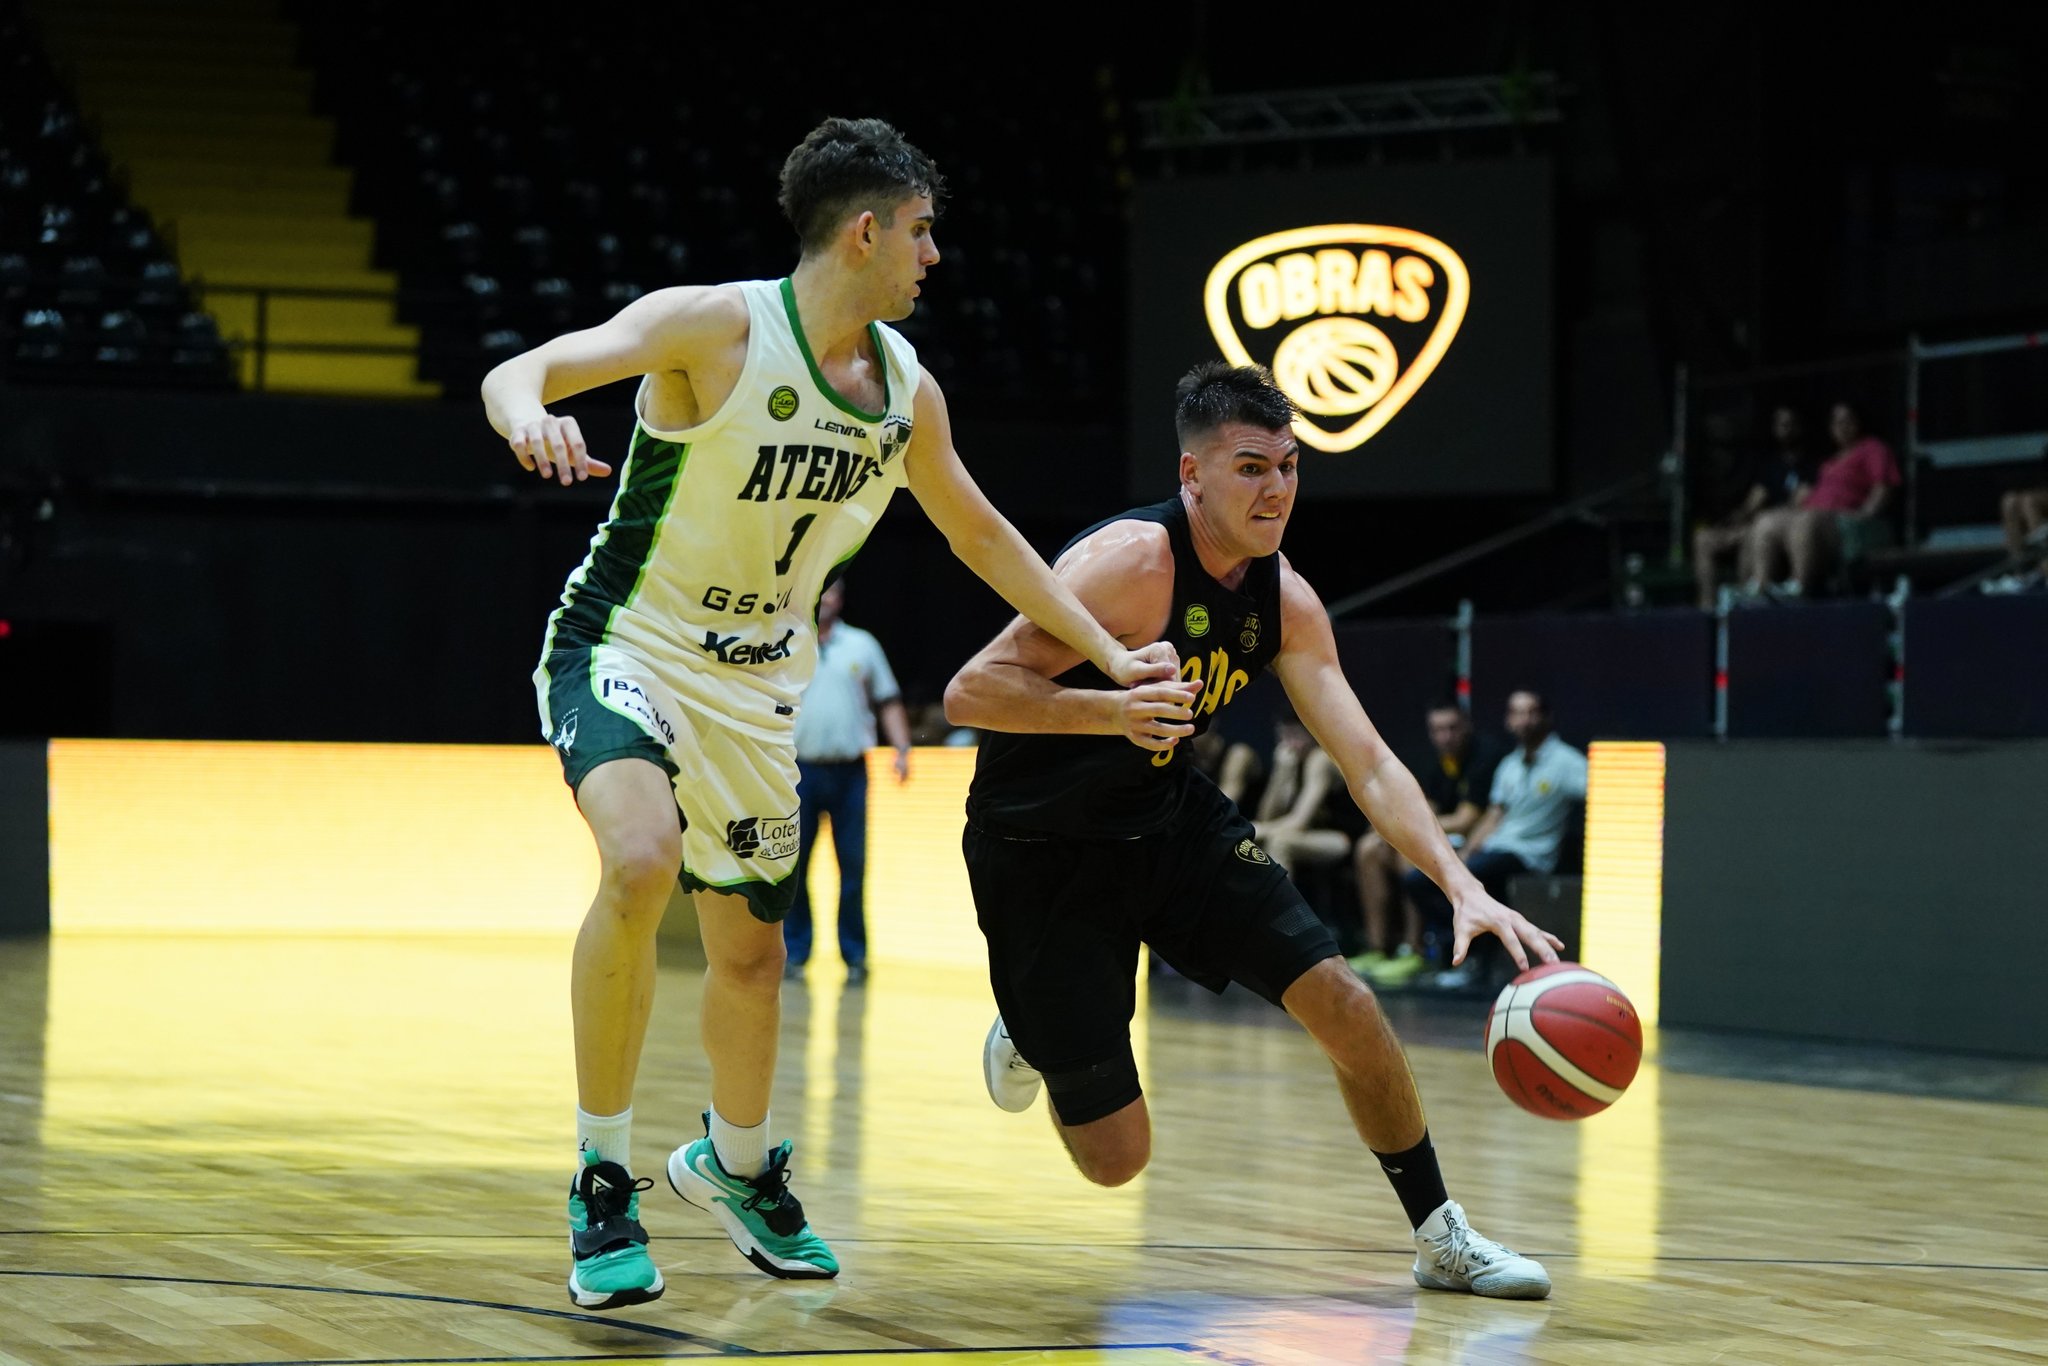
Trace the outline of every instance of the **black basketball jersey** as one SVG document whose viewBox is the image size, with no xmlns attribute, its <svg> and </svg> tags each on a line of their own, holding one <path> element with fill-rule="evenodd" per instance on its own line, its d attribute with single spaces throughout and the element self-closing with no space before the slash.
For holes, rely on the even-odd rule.
<svg viewBox="0 0 2048 1366">
<path fill-rule="evenodd" d="M 1049 834 L 1091 838 L 1126 838 L 1162 830 L 1175 814 L 1193 770 L 1191 735 L 1172 750 L 1152 752 L 1120 736 L 989 732 L 980 743 L 966 810 L 976 825 L 996 833 Z M 1167 529 L 1175 562 L 1172 606 L 1162 638 L 1173 643 L 1182 661 L 1180 678 L 1204 683 L 1193 705 L 1196 736 L 1271 663 L 1282 645 L 1279 555 L 1252 559 L 1238 589 L 1227 588 L 1208 575 L 1194 551 L 1185 508 L 1178 494 L 1166 501 L 1106 518 L 1073 537 L 1068 547 L 1116 521 L 1156 521 Z M 1120 686 L 1085 660 L 1055 680 L 1063 687 L 1113 689 Z"/>
</svg>

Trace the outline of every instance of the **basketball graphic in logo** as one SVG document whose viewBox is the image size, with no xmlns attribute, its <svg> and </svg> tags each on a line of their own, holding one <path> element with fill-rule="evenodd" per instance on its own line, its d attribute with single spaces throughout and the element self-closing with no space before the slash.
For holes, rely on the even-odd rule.
<svg viewBox="0 0 2048 1366">
<path fill-rule="evenodd" d="M 1407 228 L 1369 224 L 1335 224 L 1270 233 L 1234 248 L 1211 269 L 1204 291 L 1204 309 L 1218 348 L 1233 365 L 1268 363 L 1279 386 L 1300 408 L 1294 432 L 1305 445 L 1327 452 L 1355 451 L 1386 425 L 1428 380 L 1456 336 L 1470 302 L 1470 276 L 1456 252 L 1438 239 Z"/>
</svg>

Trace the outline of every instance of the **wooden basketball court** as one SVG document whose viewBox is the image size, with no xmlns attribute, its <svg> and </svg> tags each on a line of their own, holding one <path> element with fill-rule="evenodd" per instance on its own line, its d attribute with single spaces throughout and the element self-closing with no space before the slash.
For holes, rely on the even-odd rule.
<svg viewBox="0 0 2048 1366">
<path fill-rule="evenodd" d="M 1497 1094 L 1477 1049 L 1479 1007 L 1400 1012 L 1454 1193 L 1483 1231 L 1546 1262 L 1556 1286 L 1547 1303 L 1503 1303 L 1418 1291 L 1399 1205 L 1351 1134 L 1326 1067 L 1303 1036 L 1258 1006 L 1157 983 L 1139 1025 L 1139 1054 L 1157 1119 L 1156 1164 L 1129 1188 L 1098 1191 L 1069 1169 L 1039 1112 L 1008 1116 L 982 1095 L 977 1056 L 991 1009 L 986 984 L 968 969 L 881 965 L 866 989 L 843 990 L 829 962 L 787 993 L 775 1127 L 795 1141 L 795 1186 L 846 1268 L 837 1284 L 775 1283 L 748 1267 L 705 1217 L 658 1184 L 643 1208 L 669 1288 L 661 1303 L 601 1317 L 572 1309 L 563 1290 L 571 1108 L 566 945 L 557 940 L 108 936 L 0 943 L 0 1362 L 12 1366 L 167 1366 L 192 1363 L 620 1361 L 692 1357 L 1078 1363 L 2019 1361 L 2048 1359 L 2048 1108 L 1691 1075 L 1652 1062 L 1614 1111 L 1576 1126 L 1526 1117 Z M 658 1175 L 668 1147 L 697 1133 L 708 1080 L 695 1044 L 696 972 L 666 967 L 636 1107 L 637 1168 Z"/>
</svg>

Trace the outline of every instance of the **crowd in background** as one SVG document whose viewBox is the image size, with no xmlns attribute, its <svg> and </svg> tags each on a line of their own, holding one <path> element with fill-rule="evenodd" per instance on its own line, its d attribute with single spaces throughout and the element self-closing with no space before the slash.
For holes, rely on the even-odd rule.
<svg viewBox="0 0 2048 1366">
<path fill-rule="evenodd" d="M 1772 409 L 1767 442 L 1721 475 L 1693 535 L 1693 567 L 1701 608 L 1714 611 L 1724 586 L 1734 606 L 1790 602 L 1839 594 L 1847 587 L 1849 574 L 1873 553 L 1901 544 L 1902 467 L 1890 444 L 1868 431 L 1855 404 L 1839 400 L 1829 409 L 1825 432 L 1831 454 L 1820 456 L 1803 413 L 1790 403 Z M 1981 591 L 1993 594 L 2048 592 L 2048 447 L 2039 462 L 2016 473 L 2001 496 L 2000 517 L 2007 560 L 2003 572 L 1982 580 Z"/>
</svg>

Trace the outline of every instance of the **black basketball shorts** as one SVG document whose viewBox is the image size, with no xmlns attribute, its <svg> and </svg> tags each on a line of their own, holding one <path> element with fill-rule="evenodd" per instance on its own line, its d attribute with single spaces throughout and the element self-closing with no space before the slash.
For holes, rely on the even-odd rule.
<svg viewBox="0 0 2048 1366">
<path fill-rule="evenodd" d="M 1211 782 L 1194 776 L 1173 822 L 1160 833 L 1129 839 L 1030 838 L 1025 832 L 982 829 L 970 821 L 962 841 L 979 923 L 988 945 L 992 987 L 1010 1035 L 1024 1059 L 1045 1076 L 1052 1103 L 1062 1123 L 1074 1127 L 1113 1114 L 1142 1094 L 1130 1045 L 1139 944 L 1147 944 L 1180 974 L 1219 994 L 1233 980 L 1273 1003 L 1308 969 L 1339 952 L 1329 932 L 1282 869 L 1253 840 L 1253 827 Z"/>
</svg>

